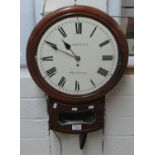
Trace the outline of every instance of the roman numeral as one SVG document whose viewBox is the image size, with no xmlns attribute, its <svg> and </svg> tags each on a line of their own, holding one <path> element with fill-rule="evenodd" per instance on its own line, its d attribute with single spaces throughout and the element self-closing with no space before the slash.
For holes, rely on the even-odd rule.
<svg viewBox="0 0 155 155">
<path fill-rule="evenodd" d="M 75 23 L 76 30 L 76 34 L 82 34 L 82 23 L 76 22 L 78 23 Z"/>
<path fill-rule="evenodd" d="M 108 44 L 108 42 L 109 44 L 111 40 L 107 40 L 98 45 L 101 47 L 102 47 Z"/>
<path fill-rule="evenodd" d="M 102 55 L 102 60 L 105 61 L 109 61 L 113 60 L 113 56 L 111 55 L 104 55 L 103 57 Z"/>
<path fill-rule="evenodd" d="M 53 56 L 48 56 L 50 57 L 44 57 L 43 56 L 42 61 L 53 61 Z"/>
<path fill-rule="evenodd" d="M 91 83 L 95 88 L 96 86 L 93 80 L 91 78 L 90 81 Z"/>
<path fill-rule="evenodd" d="M 109 72 L 109 71 L 106 70 L 100 67 L 97 72 L 99 74 L 105 77 L 106 77 Z"/>
<path fill-rule="evenodd" d="M 58 50 L 57 45 L 45 40 L 44 42 L 55 50 L 57 50 L 57 48 Z"/>
<path fill-rule="evenodd" d="M 97 28 L 98 27 L 95 27 L 90 36 L 91 38 L 93 36 Z"/>
<path fill-rule="evenodd" d="M 80 89 L 80 85 L 78 81 L 75 81 L 75 91 L 79 91 Z"/>
<path fill-rule="evenodd" d="M 61 27 L 58 28 L 59 31 L 63 37 L 67 37 L 67 35 L 63 28 Z"/>
<path fill-rule="evenodd" d="M 58 86 L 63 87 L 64 86 L 66 82 L 66 78 L 64 77 L 62 77 L 58 84 Z"/>
<path fill-rule="evenodd" d="M 46 71 L 46 73 L 50 78 L 55 75 L 57 71 L 56 68 L 57 67 L 54 67 Z"/>
</svg>

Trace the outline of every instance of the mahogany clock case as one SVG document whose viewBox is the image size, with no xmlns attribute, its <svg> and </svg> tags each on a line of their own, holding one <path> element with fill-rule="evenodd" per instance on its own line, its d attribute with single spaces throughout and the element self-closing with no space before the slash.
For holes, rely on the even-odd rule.
<svg viewBox="0 0 155 155">
<path fill-rule="evenodd" d="M 68 7 L 62 8 L 51 13 L 42 19 L 39 23 L 34 29 L 29 39 L 27 47 L 27 62 L 28 68 L 33 79 L 40 88 L 50 96 L 51 96 L 57 100 L 64 102 L 62 103 L 71 104 L 81 104 L 91 102 L 99 99 L 103 97 L 108 92 L 118 83 L 122 76 L 126 68 L 128 59 L 128 47 L 126 39 L 120 28 L 116 22 L 109 16 L 105 13 L 95 8 L 84 6 L 72 6 Z M 87 17 L 95 20 L 101 23 L 107 27 L 111 32 L 115 38 L 118 46 L 119 55 L 118 53 L 119 58 L 117 66 L 115 71 L 113 75 L 109 81 L 101 88 L 96 91 L 95 92 L 84 95 L 70 95 L 60 92 L 53 88 L 46 82 L 45 81 L 41 75 L 40 71 L 39 71 L 35 57 L 36 57 L 38 45 L 43 35 L 48 29 L 49 27 L 57 22 L 66 18 L 73 17 L 77 17 L 75 16 Z"/>
<path fill-rule="evenodd" d="M 71 134 L 85 133 L 92 132 L 104 128 L 104 121 L 105 103 L 105 97 L 104 97 L 99 101 L 92 102 L 90 103 L 75 105 L 70 105 L 61 103 L 58 101 L 53 100 L 53 98 L 49 97 L 48 99 L 48 103 L 49 123 L 49 129 L 60 132 L 65 133 L 73 133 Z"/>
</svg>

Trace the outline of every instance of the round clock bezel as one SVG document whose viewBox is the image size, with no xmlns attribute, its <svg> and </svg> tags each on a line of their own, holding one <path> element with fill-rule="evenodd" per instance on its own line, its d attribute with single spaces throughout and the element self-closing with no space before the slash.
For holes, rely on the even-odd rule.
<svg viewBox="0 0 155 155">
<path fill-rule="evenodd" d="M 83 6 L 69 6 L 71 7 L 67 7 L 59 9 L 43 18 L 34 29 L 32 32 L 28 42 L 27 49 L 27 62 L 28 68 L 33 79 L 40 88 L 50 96 L 51 96 L 57 100 L 63 102 L 71 104 L 81 104 L 85 102 L 91 102 L 101 98 L 108 92 L 118 83 L 122 76 L 126 68 L 128 59 L 128 47 L 126 39 L 124 35 L 120 29 L 117 23 L 109 16 L 105 13 L 97 9 L 91 7 Z M 91 93 L 83 95 L 72 95 L 63 93 L 57 90 L 48 84 L 41 75 L 41 74 L 38 67 L 36 59 L 37 49 L 40 41 L 42 37 L 48 28 L 52 25 L 59 21 L 69 17 L 75 17 L 73 16 L 78 16 L 90 18 L 95 20 L 101 23 L 107 27 L 113 35 L 117 43 L 118 49 L 118 54 L 119 58 L 117 66 L 115 71 L 113 75 L 107 83 L 103 86 L 97 90 Z"/>
</svg>

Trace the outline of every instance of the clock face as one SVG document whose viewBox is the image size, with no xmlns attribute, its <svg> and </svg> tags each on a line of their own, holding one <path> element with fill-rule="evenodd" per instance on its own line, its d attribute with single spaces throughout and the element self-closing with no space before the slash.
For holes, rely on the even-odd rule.
<svg viewBox="0 0 155 155">
<path fill-rule="evenodd" d="M 105 85 L 109 81 L 113 75 L 116 69 L 118 62 L 118 47 L 115 39 L 113 35 L 108 28 L 99 22 L 93 19 L 86 17 L 77 16 L 75 17 L 69 17 L 57 22 L 49 27 L 44 33 L 39 43 L 36 54 L 36 59 L 39 71 L 41 75 L 44 79 L 48 85 L 60 92 L 71 95 L 83 95 L 91 93 L 99 89 Z"/>
</svg>

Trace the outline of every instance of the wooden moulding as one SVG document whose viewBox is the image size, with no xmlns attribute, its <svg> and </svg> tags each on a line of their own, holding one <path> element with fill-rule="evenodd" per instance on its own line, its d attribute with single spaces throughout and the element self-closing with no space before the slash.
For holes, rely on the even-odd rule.
<svg viewBox="0 0 155 155">
<path fill-rule="evenodd" d="M 131 75 L 134 74 L 134 67 L 135 66 L 131 65 L 126 67 L 128 68 L 125 70 L 125 74 Z"/>
</svg>

